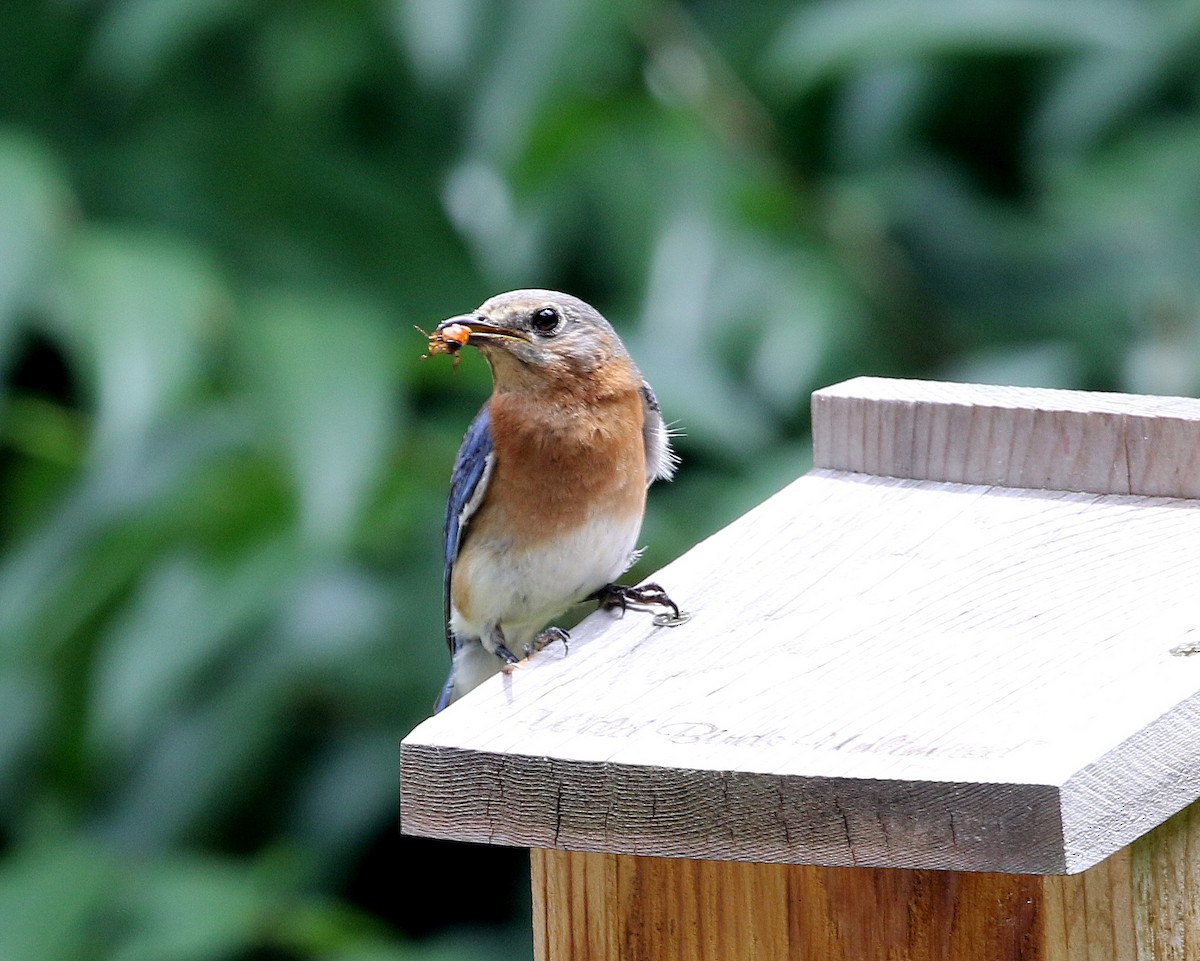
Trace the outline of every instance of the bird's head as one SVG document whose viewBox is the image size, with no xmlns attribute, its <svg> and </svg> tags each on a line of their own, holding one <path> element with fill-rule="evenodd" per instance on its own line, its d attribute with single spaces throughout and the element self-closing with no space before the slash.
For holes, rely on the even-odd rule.
<svg viewBox="0 0 1200 961">
<path fill-rule="evenodd" d="M 497 387 L 502 389 L 541 385 L 550 382 L 584 378 L 616 356 L 627 356 L 619 337 L 601 314 L 588 304 L 570 295 L 549 290 L 525 289 L 500 294 L 489 299 L 474 312 L 450 318 L 438 325 L 435 336 L 449 332 L 461 343 L 463 327 L 468 331 L 465 342 L 478 348 L 490 362 Z"/>
</svg>

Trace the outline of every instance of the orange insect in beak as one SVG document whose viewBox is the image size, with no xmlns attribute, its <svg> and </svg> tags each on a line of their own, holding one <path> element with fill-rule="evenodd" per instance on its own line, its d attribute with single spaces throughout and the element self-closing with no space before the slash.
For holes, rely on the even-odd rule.
<svg viewBox="0 0 1200 961">
<path fill-rule="evenodd" d="M 434 332 L 430 333 L 419 327 L 414 328 L 427 338 L 427 353 L 422 355 L 422 359 L 427 359 L 434 355 L 446 353 L 454 355 L 454 367 L 457 367 L 460 359 L 458 353 L 461 348 L 468 343 L 471 335 L 470 329 L 464 325 L 455 323 L 437 327 Z"/>
</svg>

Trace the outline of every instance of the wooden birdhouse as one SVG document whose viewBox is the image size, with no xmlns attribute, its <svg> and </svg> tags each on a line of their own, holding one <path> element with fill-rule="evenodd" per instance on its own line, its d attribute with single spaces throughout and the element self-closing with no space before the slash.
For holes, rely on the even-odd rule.
<svg viewBox="0 0 1200 961">
<path fill-rule="evenodd" d="M 1200 706 L 1200 400 L 861 378 L 814 394 L 814 469 L 653 576 L 693 617 L 678 628 L 654 627 L 649 615 L 596 613 L 575 629 L 569 654 L 553 647 L 418 726 L 402 744 L 401 821 L 405 833 L 531 848 L 536 957 L 541 961 L 742 961 L 1197 961 L 1200 957 Z"/>
</svg>

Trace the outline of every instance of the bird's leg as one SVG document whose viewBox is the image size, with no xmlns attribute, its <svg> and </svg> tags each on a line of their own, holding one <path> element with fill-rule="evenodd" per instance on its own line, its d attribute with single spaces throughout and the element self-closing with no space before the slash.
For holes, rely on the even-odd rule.
<svg viewBox="0 0 1200 961">
<path fill-rule="evenodd" d="M 496 623 L 489 632 L 492 652 L 504 662 L 503 671 L 508 674 L 518 663 L 518 659 L 506 646 L 504 634 L 500 625 Z"/>
<path fill-rule="evenodd" d="M 670 608 L 674 619 L 678 619 L 682 616 L 678 605 L 670 598 L 662 587 L 655 583 L 649 583 L 638 587 L 634 587 L 611 583 L 600 588 L 586 599 L 598 601 L 600 607 L 607 610 L 619 609 L 624 613 L 629 607 L 631 603 L 637 605 L 655 605 Z"/>
<path fill-rule="evenodd" d="M 527 659 L 556 641 L 561 641 L 565 652 L 569 653 L 569 643 L 570 635 L 566 630 L 552 625 L 540 632 L 524 649 Z"/>
</svg>

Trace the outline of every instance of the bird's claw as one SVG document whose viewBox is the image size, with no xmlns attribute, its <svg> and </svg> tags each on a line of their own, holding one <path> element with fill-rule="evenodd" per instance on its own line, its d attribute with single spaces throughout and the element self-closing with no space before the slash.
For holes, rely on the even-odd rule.
<svg viewBox="0 0 1200 961">
<path fill-rule="evenodd" d="M 504 663 L 501 669 L 503 673 L 507 674 L 519 666 L 520 662 L 518 658 L 509 650 L 505 644 L 500 643 L 496 645 L 495 653 Z"/>
<path fill-rule="evenodd" d="M 552 626 L 541 631 L 524 649 L 526 660 L 541 651 L 554 642 L 561 641 L 565 652 L 569 654 L 569 644 L 570 636 L 568 632 L 561 628 Z"/>
<path fill-rule="evenodd" d="M 675 626 L 689 619 L 690 615 L 684 614 L 661 586 L 656 583 L 649 583 L 636 587 L 614 584 L 605 585 L 588 598 L 597 600 L 601 608 L 608 610 L 619 609 L 623 613 L 631 607 L 642 608 L 657 606 L 669 608 L 671 613 L 658 615 L 653 621 L 660 626 Z"/>
</svg>

